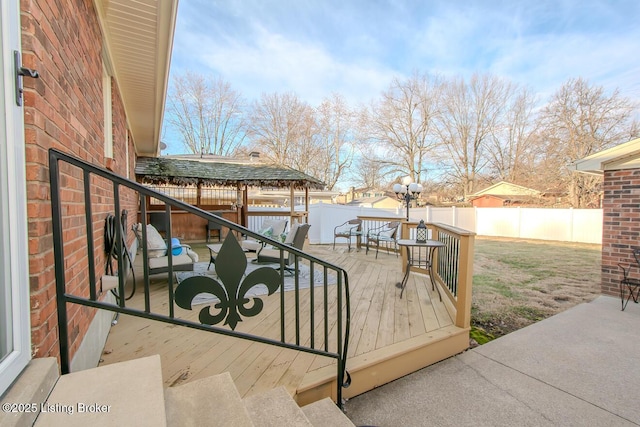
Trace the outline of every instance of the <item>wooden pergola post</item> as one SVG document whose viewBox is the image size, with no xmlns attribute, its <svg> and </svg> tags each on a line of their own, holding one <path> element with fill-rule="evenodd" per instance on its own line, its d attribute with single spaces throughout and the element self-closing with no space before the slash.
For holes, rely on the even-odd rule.
<svg viewBox="0 0 640 427">
<path fill-rule="evenodd" d="M 295 194 L 295 187 L 293 183 L 290 186 L 290 224 L 294 224 L 293 223 L 295 216 L 295 198 L 294 200 Z"/>
<path fill-rule="evenodd" d="M 238 183 L 237 187 L 236 202 L 239 202 L 242 206 L 237 208 L 238 216 L 237 223 L 245 227 L 248 227 L 248 185 Z M 242 197 L 239 196 L 242 195 Z"/>
<path fill-rule="evenodd" d="M 307 212 L 307 215 L 305 215 L 305 222 L 308 223 L 309 202 L 309 188 L 307 187 L 305 187 L 305 212 Z"/>
</svg>

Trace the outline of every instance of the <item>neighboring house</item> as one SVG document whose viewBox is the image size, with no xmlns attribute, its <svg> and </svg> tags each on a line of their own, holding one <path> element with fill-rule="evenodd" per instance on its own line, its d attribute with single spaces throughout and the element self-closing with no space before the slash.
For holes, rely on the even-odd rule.
<svg viewBox="0 0 640 427">
<path fill-rule="evenodd" d="M 618 264 L 628 265 L 635 264 L 632 253 L 633 249 L 640 248 L 640 137 L 633 140 L 594 154 L 575 162 L 573 166 L 576 171 L 603 176 L 603 223 L 601 277 L 601 292 L 606 295 L 619 296 L 620 292 L 619 284 L 622 277 L 622 272 Z M 638 274 L 638 270 L 634 270 L 633 275 Z"/>
<path fill-rule="evenodd" d="M 379 196 L 375 197 L 371 197 L 361 198 L 353 200 L 345 204 L 349 206 L 354 206 L 372 208 L 391 208 L 395 209 L 401 206 L 401 202 L 395 198 L 393 198 L 386 196 Z"/>
<path fill-rule="evenodd" d="M 499 207 L 519 205 L 530 204 L 534 204 L 539 201 L 542 195 L 541 191 L 502 181 L 468 196 L 468 199 L 474 207 Z"/>
<path fill-rule="evenodd" d="M 368 187 L 356 189 L 355 187 L 351 187 L 347 192 L 340 194 L 335 197 L 335 203 L 340 204 L 347 204 L 355 200 L 369 198 L 373 198 L 386 196 L 389 192 L 385 190 L 380 189 L 368 188 Z"/>
<path fill-rule="evenodd" d="M 49 179 L 48 149 L 54 147 L 133 180 L 136 155 L 155 157 L 158 153 L 178 0 L 148 0 L 144 2 L 41 0 L 1 0 L 0 17 L 3 74 L 0 89 L 4 95 L 0 104 L 4 117 L 0 124 L 3 134 L 0 155 L 0 222 L 2 269 L 0 285 L 0 395 L 4 393 L 33 357 L 59 357 L 59 351 Z M 112 314 L 77 305 L 69 308 L 68 322 L 72 371 L 97 366 L 109 328 Z M 87 286 L 88 279 L 86 242 L 79 240 L 65 248 L 65 269 L 78 287 Z M 106 212 L 113 211 L 113 197 L 106 194 L 92 202 L 96 248 L 104 247 L 102 233 Z M 22 53 L 22 66 L 38 71 L 39 79 L 24 77 L 23 107 L 16 102 L 14 51 Z M 61 199 L 72 200 L 82 188 L 82 175 L 66 168 Z M 64 229 L 69 237 L 85 228 L 83 208 L 65 213 L 77 217 L 75 228 Z M 122 208 L 134 213 L 138 211 L 137 199 L 128 194 L 121 194 Z M 102 253 L 95 261 L 100 277 L 107 257 Z M 135 239 L 130 231 L 127 240 L 130 245 Z"/>
</svg>

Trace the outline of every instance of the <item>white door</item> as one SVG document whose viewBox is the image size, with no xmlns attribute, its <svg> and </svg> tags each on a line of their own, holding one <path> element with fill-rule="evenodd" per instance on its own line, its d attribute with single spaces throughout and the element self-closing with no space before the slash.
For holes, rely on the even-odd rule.
<svg viewBox="0 0 640 427">
<path fill-rule="evenodd" d="M 27 224 L 24 131 L 22 108 L 17 105 L 15 99 L 15 82 L 14 51 L 20 51 L 19 12 L 19 0 L 1 0 L 0 5 L 0 35 L 2 78 L 0 78 L 0 323 L 0 396 L 4 393 L 30 360 L 29 293 L 27 235 Z"/>
</svg>

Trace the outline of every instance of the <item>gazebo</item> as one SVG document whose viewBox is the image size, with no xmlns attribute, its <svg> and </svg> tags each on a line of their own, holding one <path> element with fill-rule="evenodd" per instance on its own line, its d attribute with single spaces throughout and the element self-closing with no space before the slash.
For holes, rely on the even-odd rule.
<svg viewBox="0 0 640 427">
<path fill-rule="evenodd" d="M 215 213 L 244 226 L 249 227 L 249 216 L 265 216 L 267 212 L 248 211 L 248 187 L 269 188 L 288 188 L 290 192 L 289 215 L 292 221 L 306 222 L 309 208 L 309 189 L 323 189 L 326 185 L 316 178 L 294 169 L 262 163 L 251 160 L 245 161 L 215 156 L 204 156 L 198 157 L 180 156 L 178 157 L 139 157 L 136 163 L 135 172 L 137 181 L 173 197 L 184 201 L 205 210 Z M 182 237 L 191 240 L 201 238 L 205 231 L 206 223 L 202 219 L 176 212 L 172 214 L 172 223 Z M 296 211 L 293 203 L 295 190 L 304 190 L 305 211 Z M 147 210 L 152 217 L 154 212 L 163 211 L 165 205 L 155 199 L 148 199 Z M 153 218 L 148 218 L 149 222 L 153 223 Z"/>
</svg>

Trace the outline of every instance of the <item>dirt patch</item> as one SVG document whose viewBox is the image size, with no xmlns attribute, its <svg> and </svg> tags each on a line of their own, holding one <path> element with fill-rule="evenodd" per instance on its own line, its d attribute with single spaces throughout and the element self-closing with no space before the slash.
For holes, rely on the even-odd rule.
<svg viewBox="0 0 640 427">
<path fill-rule="evenodd" d="M 583 302 L 591 301 L 600 294 L 600 275 L 601 249 L 600 245 L 579 244 L 558 242 L 477 238 L 475 248 L 472 317 L 472 326 L 493 336 L 498 337 L 558 313 Z"/>
</svg>

